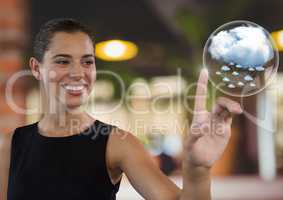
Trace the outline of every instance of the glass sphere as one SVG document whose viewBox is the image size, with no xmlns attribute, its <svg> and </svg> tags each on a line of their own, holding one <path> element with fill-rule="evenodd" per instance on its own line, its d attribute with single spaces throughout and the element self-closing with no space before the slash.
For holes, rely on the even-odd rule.
<svg viewBox="0 0 283 200">
<path fill-rule="evenodd" d="M 212 33 L 206 42 L 203 53 L 203 65 L 208 69 L 209 75 L 209 79 L 217 89 L 228 95 L 239 97 L 249 96 L 257 93 L 264 89 L 271 81 L 275 74 L 276 74 L 279 62 L 279 57 L 277 48 L 269 33 L 262 27 L 252 22 L 246 21 L 232 21 L 221 26 Z"/>
</svg>

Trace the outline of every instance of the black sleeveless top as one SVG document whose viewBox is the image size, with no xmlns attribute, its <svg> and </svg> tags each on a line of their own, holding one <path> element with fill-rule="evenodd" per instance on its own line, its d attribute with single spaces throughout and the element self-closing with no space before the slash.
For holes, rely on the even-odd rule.
<svg viewBox="0 0 283 200">
<path fill-rule="evenodd" d="M 108 139 L 112 129 L 111 125 L 96 120 L 90 127 L 79 134 L 61 137 L 49 137 L 41 135 L 38 131 L 38 122 L 15 129 L 12 141 L 10 170 L 8 188 L 8 200 L 112 200 L 116 199 L 116 193 L 118 192 L 121 180 L 115 185 L 113 185 L 107 171 L 106 162 L 106 147 Z"/>
</svg>

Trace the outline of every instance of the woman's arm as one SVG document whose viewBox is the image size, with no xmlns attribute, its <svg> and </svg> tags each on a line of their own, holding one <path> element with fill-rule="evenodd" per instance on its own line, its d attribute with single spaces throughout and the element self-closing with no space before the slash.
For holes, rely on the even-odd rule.
<svg viewBox="0 0 283 200">
<path fill-rule="evenodd" d="M 206 110 L 206 90 L 208 78 L 207 72 L 203 70 L 199 78 L 195 102 L 195 110 L 191 128 L 187 137 L 184 142 L 183 175 L 183 188 L 181 190 L 163 174 L 153 162 L 149 154 L 135 136 L 122 130 L 116 131 L 111 140 L 113 144 L 113 150 L 119 167 L 126 175 L 133 186 L 145 199 L 150 200 L 210 200 L 210 170 L 215 161 L 220 158 L 229 140 L 231 132 L 232 114 L 240 114 L 242 111 L 238 103 L 226 98 L 219 98 L 211 113 Z"/>
<path fill-rule="evenodd" d="M 138 139 L 132 134 L 119 129 L 116 129 L 111 135 L 109 143 L 111 147 L 111 151 L 112 159 L 117 160 L 116 164 L 124 173 L 127 177 L 132 185 L 139 194 L 143 197 L 148 200 L 178 200 L 181 190 L 164 174 L 161 171 L 158 167 L 154 162 L 151 156 L 144 147 Z"/>
<path fill-rule="evenodd" d="M 118 160 L 117 164 L 127 177 L 132 185 L 139 194 L 147 200 L 188 200 L 192 199 L 197 200 L 208 200 L 210 195 L 210 182 L 209 169 L 205 168 L 198 168 L 186 166 L 184 161 L 183 164 L 183 188 L 182 190 L 173 183 L 158 167 L 154 162 L 151 156 L 137 138 L 133 135 L 122 130 L 119 130 L 110 135 L 110 145 L 113 149 L 109 151 L 115 151 L 110 153 L 115 160 Z"/>
<path fill-rule="evenodd" d="M 10 134 L 0 134 L 0 199 L 3 200 L 7 200 L 7 196 L 8 180 L 9 173 L 10 159 L 11 142 L 13 133 L 8 133 Z"/>
</svg>

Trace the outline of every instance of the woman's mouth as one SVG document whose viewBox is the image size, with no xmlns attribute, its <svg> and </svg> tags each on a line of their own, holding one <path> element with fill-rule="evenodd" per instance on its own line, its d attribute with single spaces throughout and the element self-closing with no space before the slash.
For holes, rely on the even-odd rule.
<svg viewBox="0 0 283 200">
<path fill-rule="evenodd" d="M 86 85 L 74 85 L 67 84 L 63 85 L 63 87 L 66 91 L 68 94 L 76 96 L 80 96 L 83 92 L 84 89 L 86 89 Z"/>
</svg>

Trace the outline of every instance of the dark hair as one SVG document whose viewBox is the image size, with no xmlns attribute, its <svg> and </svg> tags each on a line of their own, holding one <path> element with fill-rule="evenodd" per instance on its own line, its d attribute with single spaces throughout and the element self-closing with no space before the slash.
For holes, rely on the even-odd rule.
<svg viewBox="0 0 283 200">
<path fill-rule="evenodd" d="M 34 53 L 34 57 L 40 62 L 43 60 L 44 54 L 48 49 L 52 38 L 57 32 L 64 32 L 69 33 L 82 32 L 88 35 L 94 44 L 94 41 L 92 31 L 78 21 L 74 19 L 68 18 L 61 18 L 57 19 L 54 19 L 47 22 L 41 27 L 35 38 L 33 49 Z"/>
</svg>

